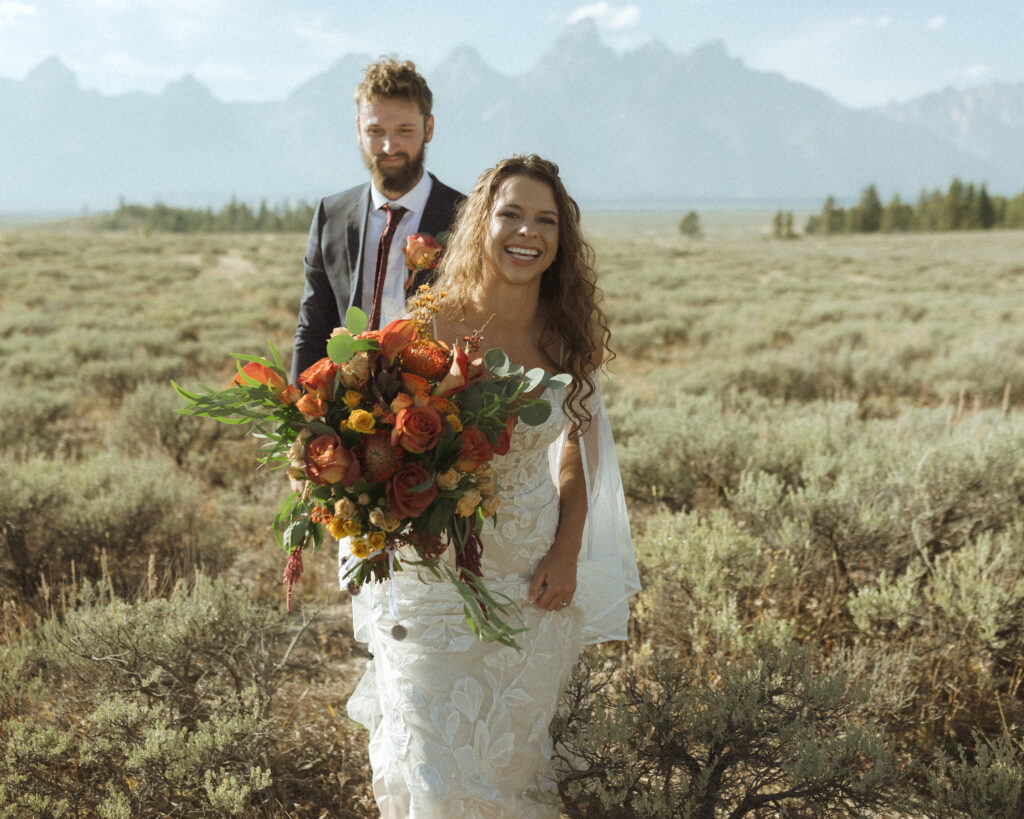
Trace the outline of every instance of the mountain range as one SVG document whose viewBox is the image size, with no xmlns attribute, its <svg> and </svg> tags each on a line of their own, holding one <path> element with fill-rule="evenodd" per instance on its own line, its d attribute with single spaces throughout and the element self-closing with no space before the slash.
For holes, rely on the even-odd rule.
<svg viewBox="0 0 1024 819">
<path fill-rule="evenodd" d="M 963 90 L 947 89 L 908 102 L 872 109 L 850 109 L 822 92 L 779 75 L 753 70 L 729 55 L 723 42 L 712 42 L 682 56 L 654 41 L 621 56 L 604 44 L 591 20 L 570 26 L 531 69 L 518 76 L 499 75 L 472 46 L 457 49 L 427 75 L 435 97 L 436 136 L 428 148 L 428 167 L 450 184 L 467 190 L 481 170 L 513 152 L 535 152 L 559 162 L 569 190 L 584 204 L 671 206 L 713 200 L 780 202 L 855 197 L 867 183 L 912 200 L 922 188 L 946 187 L 953 176 L 988 185 L 989 191 L 1013 196 L 1024 188 L 1024 85 L 995 84 Z M 312 201 L 365 179 L 355 137 L 353 92 L 371 55 L 349 54 L 278 102 L 222 102 L 190 74 L 168 85 L 161 93 L 105 94 L 81 88 L 73 72 L 53 57 L 45 60 L 20 80 L 0 78 L 0 210 L 111 209 L 119 201 L 217 207 L 233 197 L 249 202 Z"/>
</svg>

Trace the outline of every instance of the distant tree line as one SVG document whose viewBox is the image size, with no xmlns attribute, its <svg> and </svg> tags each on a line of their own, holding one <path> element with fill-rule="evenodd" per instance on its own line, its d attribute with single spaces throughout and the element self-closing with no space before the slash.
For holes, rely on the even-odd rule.
<svg viewBox="0 0 1024 819">
<path fill-rule="evenodd" d="M 985 183 L 978 186 L 954 178 L 945 193 L 938 189 L 920 192 L 916 205 L 903 202 L 897 193 L 884 206 L 874 184 L 865 187 L 857 204 L 849 208 L 839 207 L 832 196 L 828 197 L 820 213 L 811 215 L 804 228 L 807 234 L 867 233 L 878 232 L 917 232 L 963 230 L 983 230 L 997 228 L 1024 228 L 1024 191 L 1012 199 L 988 194 Z"/>
<path fill-rule="evenodd" d="M 232 232 L 304 232 L 308 230 L 315 207 L 305 202 L 300 202 L 293 207 L 287 202 L 270 207 L 264 199 L 256 210 L 234 199 L 220 210 L 181 208 L 158 204 L 150 206 L 126 203 L 122 198 L 117 209 L 104 220 L 103 226 L 109 229 L 128 229 L 141 228 L 149 230 L 183 233 Z"/>
</svg>

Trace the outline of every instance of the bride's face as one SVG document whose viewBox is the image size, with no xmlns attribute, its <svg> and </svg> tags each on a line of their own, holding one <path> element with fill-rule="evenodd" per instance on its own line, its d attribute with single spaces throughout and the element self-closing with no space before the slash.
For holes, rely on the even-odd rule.
<svg viewBox="0 0 1024 819">
<path fill-rule="evenodd" d="M 520 175 L 508 178 L 502 184 L 492 206 L 484 248 L 485 276 L 493 276 L 512 284 L 525 284 L 539 281 L 542 274 L 553 262 L 558 248 L 558 224 L 559 216 L 553 192 L 546 183 L 529 176 Z"/>
</svg>

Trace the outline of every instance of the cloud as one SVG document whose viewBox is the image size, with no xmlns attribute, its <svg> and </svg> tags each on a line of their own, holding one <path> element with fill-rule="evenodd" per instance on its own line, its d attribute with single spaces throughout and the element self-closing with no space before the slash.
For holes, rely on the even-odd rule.
<svg viewBox="0 0 1024 819">
<path fill-rule="evenodd" d="M 946 25 L 947 19 L 945 16 L 940 15 L 931 18 L 925 24 L 928 29 L 936 30 L 942 28 Z"/>
<path fill-rule="evenodd" d="M 972 79 L 979 79 L 988 76 L 990 72 L 990 68 L 985 65 L 978 64 L 968 67 L 963 70 L 962 74 L 965 78 Z"/>
<path fill-rule="evenodd" d="M 640 22 L 640 10 L 638 6 L 632 5 L 617 7 L 608 2 L 602 1 L 579 7 L 568 16 L 569 24 L 574 24 L 586 19 L 592 19 L 603 28 L 611 30 L 621 30 L 634 27 Z"/>
<path fill-rule="evenodd" d="M 18 21 L 32 16 L 37 13 L 37 6 L 16 0 L 3 0 L 0 4 L 0 28 L 5 28 L 14 24 Z"/>
<path fill-rule="evenodd" d="M 294 26 L 293 33 L 297 36 L 324 52 L 337 53 L 345 53 L 375 51 L 366 42 L 343 32 L 333 31 L 314 25 Z"/>
<path fill-rule="evenodd" d="M 0 17 L 10 17 L 29 16 L 37 13 L 37 7 L 31 4 L 14 0 L 4 0 L 0 5 Z"/>
<path fill-rule="evenodd" d="M 874 19 L 862 16 L 856 16 L 849 19 L 849 24 L 852 28 L 857 29 L 873 28 L 876 29 L 886 29 L 892 27 L 893 21 L 891 17 L 883 15 Z"/>
</svg>

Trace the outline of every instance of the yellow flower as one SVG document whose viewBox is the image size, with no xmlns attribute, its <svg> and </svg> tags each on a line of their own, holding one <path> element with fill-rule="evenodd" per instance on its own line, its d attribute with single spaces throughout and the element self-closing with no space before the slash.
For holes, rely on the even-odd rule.
<svg viewBox="0 0 1024 819">
<path fill-rule="evenodd" d="M 364 559 L 370 555 L 370 548 L 365 538 L 361 537 L 353 537 L 350 544 L 352 554 L 359 559 Z"/>
<path fill-rule="evenodd" d="M 354 409 L 358 408 L 362 402 L 363 397 L 362 394 L 354 390 L 347 390 L 343 396 L 343 401 L 349 408 Z"/>
<path fill-rule="evenodd" d="M 450 425 L 456 433 L 461 432 L 463 428 L 460 420 L 458 416 L 454 413 L 446 416 L 446 420 Z"/>
<path fill-rule="evenodd" d="M 386 536 L 384 532 L 380 531 L 374 531 L 369 534 L 368 543 L 371 551 L 378 551 L 384 548 L 386 541 Z"/>
<path fill-rule="evenodd" d="M 335 504 L 334 509 L 334 515 L 348 521 L 353 518 L 357 512 L 357 508 L 354 503 L 348 497 L 339 499 Z"/>
<path fill-rule="evenodd" d="M 362 434 L 370 434 L 374 431 L 376 422 L 372 413 L 361 409 L 355 409 L 350 415 L 346 424 L 351 429 Z"/>
<path fill-rule="evenodd" d="M 334 517 L 325 525 L 332 536 L 339 539 L 347 534 L 346 528 L 347 522 L 338 517 Z"/>
<path fill-rule="evenodd" d="M 473 514 L 477 506 L 481 500 L 481 494 L 476 488 L 466 489 L 459 499 L 456 510 L 457 514 L 464 517 L 468 517 Z"/>
<path fill-rule="evenodd" d="M 462 473 L 453 468 L 448 470 L 444 473 L 438 476 L 437 481 L 437 486 L 443 491 L 449 491 L 455 488 L 461 479 Z"/>
<path fill-rule="evenodd" d="M 492 517 L 497 512 L 501 502 L 498 496 L 492 495 L 484 498 L 481 506 L 483 517 Z"/>
<path fill-rule="evenodd" d="M 386 532 L 393 532 L 401 526 L 401 520 L 396 516 L 388 512 L 385 517 L 382 527 Z"/>
<path fill-rule="evenodd" d="M 345 534 L 351 536 L 358 535 L 361 531 L 361 526 L 357 520 L 348 520 L 344 522 Z"/>
<path fill-rule="evenodd" d="M 378 507 L 371 510 L 369 514 L 369 521 L 372 526 L 382 529 L 384 525 L 386 514 L 384 510 Z"/>
</svg>

